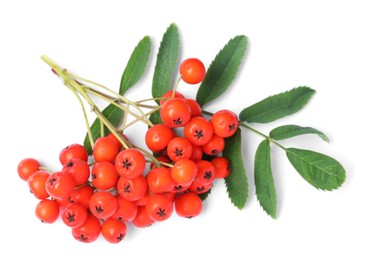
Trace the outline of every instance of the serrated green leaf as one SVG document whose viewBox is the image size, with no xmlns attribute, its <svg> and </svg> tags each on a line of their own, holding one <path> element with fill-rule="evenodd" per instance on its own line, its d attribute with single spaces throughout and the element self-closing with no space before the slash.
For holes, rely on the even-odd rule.
<svg viewBox="0 0 372 260">
<path fill-rule="evenodd" d="M 231 201 L 237 208 L 242 209 L 247 201 L 248 197 L 248 181 L 242 157 L 241 150 L 241 131 L 239 128 L 236 133 L 232 136 L 225 139 L 225 146 L 223 154 L 229 161 L 230 173 L 225 179 L 225 184 L 227 189 L 228 195 Z"/>
<path fill-rule="evenodd" d="M 256 191 L 257 198 L 264 211 L 273 218 L 276 218 L 276 214 L 277 200 L 275 186 L 271 168 L 270 145 L 270 141 L 266 139 L 261 142 L 257 149 L 255 156 L 254 171 L 254 176 Z"/>
<path fill-rule="evenodd" d="M 152 96 L 157 99 L 170 90 L 176 69 L 179 56 L 179 50 L 180 46 L 178 29 L 175 24 L 171 24 L 167 29 L 162 39 L 157 56 L 155 68 L 152 85 Z"/>
<path fill-rule="evenodd" d="M 289 160 L 294 167 L 297 171 L 305 180 L 318 189 L 327 190 L 331 190 L 336 189 L 342 185 L 345 180 L 346 176 L 345 170 L 341 164 L 336 160 L 326 155 L 316 152 L 308 150 L 304 150 L 295 148 L 286 148 L 286 154 Z"/>
<path fill-rule="evenodd" d="M 151 41 L 149 37 L 145 36 L 138 44 L 133 51 L 125 69 L 122 75 L 119 92 L 120 95 L 124 95 L 124 93 L 136 83 L 137 83 L 142 76 L 145 71 L 148 62 L 151 49 Z"/>
<path fill-rule="evenodd" d="M 304 127 L 296 125 L 284 125 L 276 128 L 271 131 L 269 135 L 272 138 L 276 140 L 281 140 L 286 139 L 300 135 L 309 134 L 314 134 L 318 135 L 321 139 L 327 142 L 329 142 L 329 138 L 322 132 L 314 128 L 310 127 Z"/>
<path fill-rule="evenodd" d="M 258 123 L 267 123 L 284 117 L 295 113 L 302 109 L 308 102 L 315 92 L 316 91 L 308 87 L 303 86 L 301 87 L 293 88 L 292 90 L 271 96 L 257 103 L 242 110 L 239 115 L 239 120 L 251 123 L 255 122 Z"/>
<path fill-rule="evenodd" d="M 122 110 L 114 105 L 110 104 L 102 111 L 103 115 L 116 127 L 119 123 L 121 119 L 122 115 Z M 90 128 L 92 133 L 93 139 L 94 141 L 101 136 L 101 126 L 100 121 L 97 117 Z M 84 141 L 84 146 L 88 153 L 88 154 L 92 154 L 92 148 L 89 139 L 88 134 L 86 134 Z M 104 131 L 105 135 L 109 134 L 109 130 L 105 127 Z"/>
<path fill-rule="evenodd" d="M 202 106 L 216 98 L 220 96 L 230 85 L 234 79 L 238 71 L 246 50 L 248 42 L 247 37 L 243 35 L 239 35 L 230 40 L 217 55 L 207 70 L 206 75 L 198 90 L 196 97 L 197 102 Z"/>
<path fill-rule="evenodd" d="M 163 122 L 160 116 L 160 111 L 158 110 L 156 111 L 150 115 L 150 118 L 149 118 L 152 123 L 152 124 L 156 125 L 154 124 L 163 124 Z"/>
</svg>

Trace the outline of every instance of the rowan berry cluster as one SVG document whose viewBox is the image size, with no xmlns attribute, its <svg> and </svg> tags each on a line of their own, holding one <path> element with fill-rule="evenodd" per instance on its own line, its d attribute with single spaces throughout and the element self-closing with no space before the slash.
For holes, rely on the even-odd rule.
<svg viewBox="0 0 372 260">
<path fill-rule="evenodd" d="M 222 154 L 226 138 L 232 136 L 238 128 L 239 124 L 237 116 L 229 110 L 221 110 L 207 117 L 203 116 L 201 106 L 193 99 L 185 98 L 182 94 L 174 89 L 165 93 L 159 103 L 160 117 L 162 122 L 149 127 L 144 138 L 149 152 L 145 153 L 144 149 L 140 149 L 123 133 L 120 141 L 114 133 L 97 138 L 94 143 L 92 155 L 89 155 L 85 147 L 79 144 L 72 144 L 61 150 L 59 157 L 62 167 L 59 171 L 53 172 L 44 169 L 36 159 L 28 158 L 21 161 L 18 166 L 18 175 L 26 181 L 31 192 L 39 200 L 35 212 L 37 217 L 44 223 L 54 223 L 60 218 L 72 231 L 73 237 L 82 242 L 93 242 L 102 234 L 103 238 L 112 243 L 119 243 L 127 234 L 127 225 L 130 221 L 135 227 L 146 227 L 156 222 L 168 219 L 174 211 L 181 217 L 191 218 L 200 214 L 202 210 L 202 200 L 199 195 L 208 192 L 216 178 L 226 178 L 229 173 L 229 162 Z M 200 83 L 205 78 L 205 68 L 200 60 L 192 58 L 184 61 L 180 67 L 180 74 L 183 81 L 190 84 Z M 128 146 L 123 146 L 123 139 Z"/>
</svg>

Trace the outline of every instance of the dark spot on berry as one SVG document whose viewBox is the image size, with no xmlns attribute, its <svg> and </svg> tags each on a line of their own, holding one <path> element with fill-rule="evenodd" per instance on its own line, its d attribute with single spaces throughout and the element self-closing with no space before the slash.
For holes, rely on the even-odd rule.
<svg viewBox="0 0 372 260">
<path fill-rule="evenodd" d="M 123 219 L 120 215 L 118 218 L 119 221 L 122 221 Z"/>
<path fill-rule="evenodd" d="M 70 161 L 66 164 L 66 167 L 70 167 L 74 166 L 74 162 Z"/>
<path fill-rule="evenodd" d="M 75 220 L 75 215 L 73 215 L 69 214 L 67 218 L 68 222 L 74 222 Z"/>
<path fill-rule="evenodd" d="M 126 185 L 124 188 L 124 192 L 127 193 L 131 193 L 131 186 L 130 185 Z"/>
<path fill-rule="evenodd" d="M 183 122 L 184 121 L 180 118 L 176 118 L 178 119 L 173 119 L 173 123 L 176 125 L 181 125 Z"/>
<path fill-rule="evenodd" d="M 124 238 L 124 234 L 120 233 L 118 237 L 115 238 L 119 241 L 120 241 Z"/>
<path fill-rule="evenodd" d="M 95 206 L 95 209 L 98 214 L 102 213 L 104 210 L 100 207 L 102 206 Z"/>
<path fill-rule="evenodd" d="M 49 183 L 52 187 L 54 184 L 55 181 L 56 183 L 57 179 L 55 178 L 51 178 L 49 181 Z"/>
<path fill-rule="evenodd" d="M 196 188 L 197 192 L 201 192 L 205 190 L 205 187 L 203 186 L 198 187 Z"/>
<path fill-rule="evenodd" d="M 97 178 L 96 174 L 92 174 L 92 179 L 96 179 Z"/>
<path fill-rule="evenodd" d="M 124 168 L 129 169 L 132 165 L 131 161 L 130 163 L 128 159 L 125 159 L 122 163 Z"/>
<path fill-rule="evenodd" d="M 179 186 L 174 186 L 174 190 L 177 191 L 184 189 L 183 188 L 183 186 L 181 185 L 177 185 Z"/>
<path fill-rule="evenodd" d="M 195 137 L 198 139 L 202 138 L 203 136 L 204 138 L 203 130 L 195 130 L 194 138 Z"/>
<path fill-rule="evenodd" d="M 215 149 L 214 149 L 210 152 L 212 152 L 213 156 L 217 156 L 218 155 L 218 151 Z"/>
<path fill-rule="evenodd" d="M 229 126 L 229 131 L 233 131 L 237 128 L 236 127 L 234 123 L 230 125 Z"/>
<path fill-rule="evenodd" d="M 210 171 L 206 171 L 204 174 L 203 178 L 209 180 L 212 178 L 212 172 Z"/>
<path fill-rule="evenodd" d="M 83 235 L 85 234 L 81 234 L 78 238 L 79 241 L 83 241 L 83 242 L 87 240 L 89 238 Z"/>
<path fill-rule="evenodd" d="M 177 156 L 182 156 L 183 154 L 183 150 L 181 150 L 177 148 L 176 147 L 175 154 Z"/>
<path fill-rule="evenodd" d="M 159 208 L 158 212 L 155 213 L 160 217 L 162 217 L 166 216 L 166 214 L 165 209 Z"/>
</svg>

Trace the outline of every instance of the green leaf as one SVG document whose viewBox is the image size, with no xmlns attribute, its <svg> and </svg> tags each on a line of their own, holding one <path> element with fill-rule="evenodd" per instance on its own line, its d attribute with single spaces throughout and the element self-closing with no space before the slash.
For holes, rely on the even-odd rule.
<svg viewBox="0 0 372 260">
<path fill-rule="evenodd" d="M 242 209 L 247 201 L 248 197 L 248 181 L 242 157 L 241 150 L 241 131 L 239 128 L 236 133 L 232 136 L 225 139 L 225 146 L 223 154 L 230 162 L 230 173 L 225 179 L 225 184 L 227 189 L 228 195 L 231 201 L 237 208 Z"/>
<path fill-rule="evenodd" d="M 157 99 L 170 90 L 176 69 L 179 55 L 179 49 L 180 47 L 178 30 L 175 24 L 171 24 L 167 29 L 162 39 L 159 49 L 156 62 L 152 85 L 152 96 Z"/>
<path fill-rule="evenodd" d="M 150 118 L 149 118 L 151 122 L 155 125 L 156 124 L 163 124 L 162 120 L 160 116 L 160 110 L 158 110 L 156 111 L 150 115 Z"/>
<path fill-rule="evenodd" d="M 304 127 L 296 125 L 283 125 L 272 130 L 269 135 L 272 138 L 276 140 L 281 140 L 289 138 L 300 135 L 309 134 L 314 134 L 318 135 L 321 139 L 329 143 L 329 139 L 325 134 L 318 130 L 314 128 L 310 127 Z"/>
<path fill-rule="evenodd" d="M 303 86 L 301 87 L 293 88 L 292 90 L 271 96 L 257 103 L 242 110 L 239 116 L 239 120 L 251 123 L 255 122 L 258 123 L 267 123 L 284 117 L 293 114 L 297 112 L 305 106 L 316 91 L 308 87 Z"/>
<path fill-rule="evenodd" d="M 286 154 L 289 160 L 294 167 L 297 171 L 305 180 L 318 189 L 327 190 L 331 190 L 336 189 L 342 185 L 345 180 L 346 176 L 345 170 L 339 162 L 332 158 L 326 155 L 312 151 L 299 149 L 295 148 L 286 148 Z"/>
<path fill-rule="evenodd" d="M 114 105 L 110 104 L 102 111 L 103 115 L 116 127 L 119 123 L 121 119 L 122 115 L 122 110 Z M 101 126 L 100 121 L 97 117 L 91 126 L 91 130 L 93 138 L 94 141 L 101 136 Z M 88 154 L 92 154 L 92 148 L 89 139 L 88 134 L 86 134 L 84 141 L 84 146 L 88 153 Z M 104 131 L 105 135 L 109 134 L 109 130 L 105 127 Z"/>
<path fill-rule="evenodd" d="M 266 139 L 261 142 L 257 149 L 255 157 L 254 172 L 254 176 L 256 191 L 257 198 L 260 204 L 267 214 L 271 216 L 272 218 L 276 218 L 276 214 L 277 200 L 275 186 L 271 168 L 270 147 L 270 141 Z"/>
<path fill-rule="evenodd" d="M 218 97 L 227 89 L 234 79 L 238 71 L 246 50 L 248 42 L 247 37 L 243 35 L 239 35 L 230 40 L 218 54 L 212 62 L 207 71 L 205 77 L 198 90 L 196 97 L 197 102 L 202 106 L 214 99 Z"/>
<path fill-rule="evenodd" d="M 120 86 L 119 94 L 122 95 L 130 88 L 136 83 L 137 83 L 145 71 L 148 62 L 151 49 L 151 41 L 149 37 L 145 36 L 138 44 L 133 51 L 125 69 L 122 75 Z"/>
</svg>

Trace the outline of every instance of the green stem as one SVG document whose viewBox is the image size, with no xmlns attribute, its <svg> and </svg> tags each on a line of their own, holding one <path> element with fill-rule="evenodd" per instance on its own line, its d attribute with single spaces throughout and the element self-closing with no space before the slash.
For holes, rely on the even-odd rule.
<svg viewBox="0 0 372 260">
<path fill-rule="evenodd" d="M 249 130 L 262 137 L 266 139 L 272 143 L 276 145 L 285 151 L 286 151 L 286 148 L 276 141 L 274 140 L 270 137 L 255 129 L 249 126 L 248 125 L 241 122 L 239 122 L 239 125 L 244 128 Z"/>
<path fill-rule="evenodd" d="M 94 145 L 94 140 L 90 127 L 89 121 L 87 115 L 86 110 L 82 101 L 82 100 L 79 95 L 76 91 L 75 89 L 71 88 L 70 89 L 77 98 L 79 102 L 82 109 L 85 122 L 87 130 L 89 141 L 92 148 Z"/>
<path fill-rule="evenodd" d="M 112 125 L 97 107 L 93 101 L 89 96 L 83 87 L 83 86 L 76 82 L 69 74 L 66 70 L 61 68 L 48 57 L 46 56 L 42 56 L 41 59 L 49 65 L 59 76 L 63 81 L 65 85 L 71 89 L 73 89 L 82 95 L 91 107 L 92 110 L 103 123 L 114 135 L 126 149 L 129 148 L 128 144 L 127 144 L 122 135 L 118 133 L 116 128 Z"/>
<path fill-rule="evenodd" d="M 118 103 L 117 103 L 115 99 L 110 98 L 106 95 L 100 92 L 95 90 L 88 87 L 84 87 L 84 88 L 87 92 L 91 93 L 104 100 L 117 107 L 126 113 L 127 113 L 138 119 L 146 124 L 150 126 L 152 126 L 152 124 L 148 119 L 147 121 L 147 117 L 137 115 L 137 114 L 131 111 L 128 107 L 129 103 L 126 103 L 126 107 L 125 108 Z M 146 119 L 144 119 L 145 117 Z"/>
<path fill-rule="evenodd" d="M 174 98 L 176 91 L 178 87 L 180 80 L 181 82 L 182 76 L 180 75 L 177 80 L 175 85 L 173 89 L 172 96 L 172 98 Z"/>
<path fill-rule="evenodd" d="M 110 89 L 103 85 L 87 79 L 81 77 L 70 73 L 66 72 L 70 77 L 76 79 L 87 82 L 87 83 L 92 84 L 103 89 L 108 92 L 112 94 L 118 99 L 127 104 L 127 103 L 131 105 L 137 109 L 142 115 L 143 117 L 144 113 L 140 107 L 136 105 L 136 103 L 129 100 L 124 97 L 116 92 Z M 96 90 L 96 93 L 100 93 L 100 92 Z M 149 124 L 152 125 L 152 124 L 149 120 Z"/>
<path fill-rule="evenodd" d="M 136 119 L 135 119 L 132 121 L 126 124 L 121 128 L 118 130 L 122 131 L 132 125 L 142 120 L 140 119 L 142 118 L 138 118 Z M 160 106 L 159 106 L 154 109 L 146 113 L 145 114 L 146 118 L 147 117 L 153 113 L 160 109 Z"/>
</svg>

